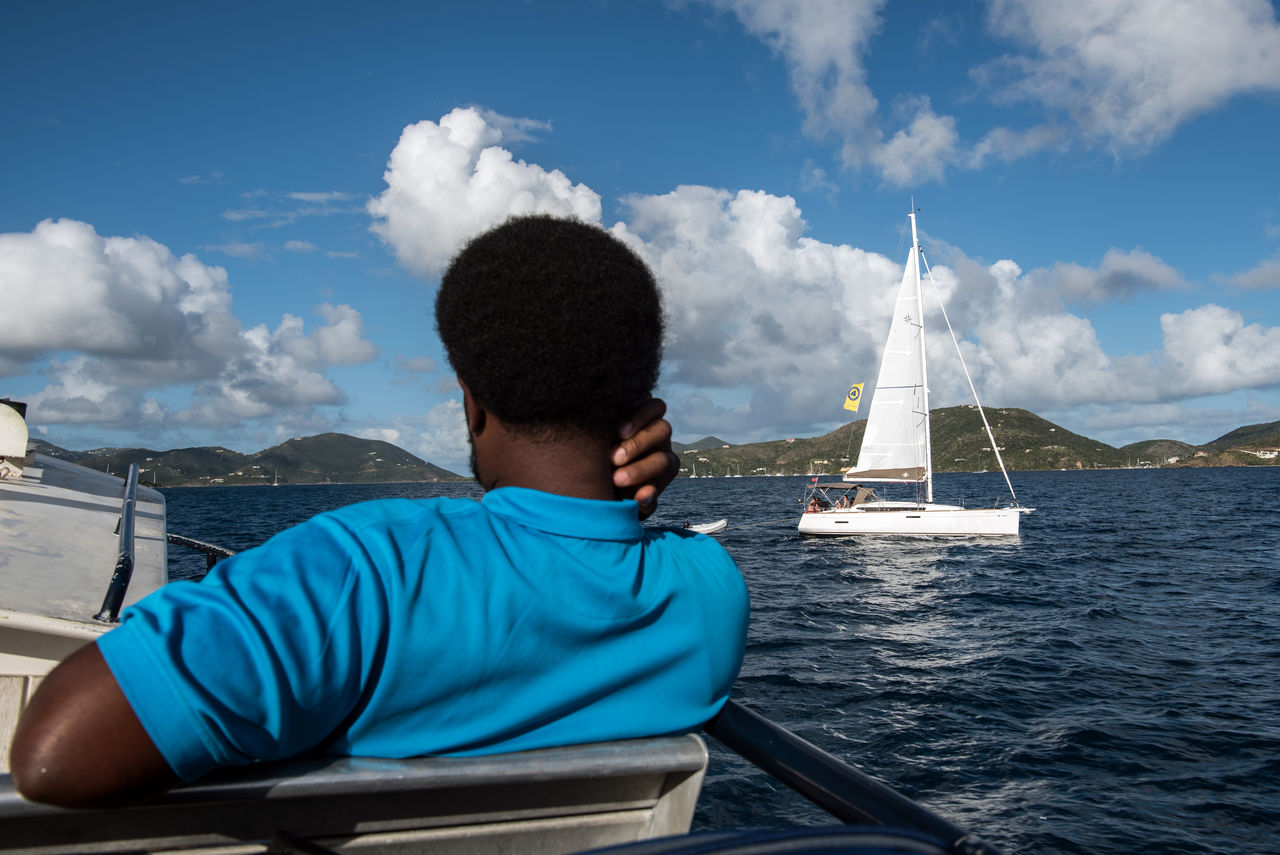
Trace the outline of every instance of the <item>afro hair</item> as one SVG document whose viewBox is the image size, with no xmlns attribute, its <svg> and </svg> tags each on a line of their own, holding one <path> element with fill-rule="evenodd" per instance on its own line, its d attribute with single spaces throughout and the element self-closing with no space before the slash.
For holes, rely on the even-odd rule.
<svg viewBox="0 0 1280 855">
<path fill-rule="evenodd" d="M 650 395 L 659 374 L 663 329 L 662 305 L 656 282 L 643 261 L 619 240 L 596 225 L 539 215 L 514 218 L 470 241 L 453 260 L 442 279 L 435 306 L 437 329 L 453 368 L 474 397 L 503 422 L 526 433 L 556 435 L 573 428 L 593 436 L 612 436 L 620 424 Z"/>
</svg>

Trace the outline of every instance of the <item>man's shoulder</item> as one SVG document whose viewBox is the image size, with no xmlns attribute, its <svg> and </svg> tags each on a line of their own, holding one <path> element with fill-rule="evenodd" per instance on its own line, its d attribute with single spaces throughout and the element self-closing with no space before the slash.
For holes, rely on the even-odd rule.
<svg viewBox="0 0 1280 855">
<path fill-rule="evenodd" d="M 669 525 L 654 525 L 650 524 L 644 526 L 646 538 L 652 541 L 660 542 L 666 547 L 676 549 L 704 549 L 725 552 L 723 546 L 713 537 L 681 526 Z"/>
<path fill-rule="evenodd" d="M 700 575 L 720 573 L 735 579 L 740 578 L 740 573 L 731 555 L 715 538 L 683 528 L 660 526 L 645 526 L 645 545 L 650 552 L 662 556 L 668 560 L 695 565 L 700 569 Z"/>
</svg>

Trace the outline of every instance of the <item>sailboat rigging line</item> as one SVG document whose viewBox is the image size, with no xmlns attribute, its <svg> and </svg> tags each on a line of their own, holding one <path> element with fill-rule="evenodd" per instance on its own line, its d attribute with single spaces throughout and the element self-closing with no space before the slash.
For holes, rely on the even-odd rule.
<svg viewBox="0 0 1280 855">
<path fill-rule="evenodd" d="M 793 522 L 794 517 L 787 517 L 779 519 L 769 520 L 751 523 L 735 523 L 731 525 L 727 525 L 725 529 L 732 528 L 742 528 Z"/>
<path fill-rule="evenodd" d="M 921 248 L 920 258 L 923 263 L 940 310 L 952 339 L 963 370 L 977 406 L 978 411 L 1009 490 L 1014 504 L 1018 504 L 1016 494 L 1009 477 L 992 430 L 987 419 L 971 376 L 958 343 L 957 337 L 951 324 L 936 283 L 932 276 L 931 270 Z"/>
</svg>

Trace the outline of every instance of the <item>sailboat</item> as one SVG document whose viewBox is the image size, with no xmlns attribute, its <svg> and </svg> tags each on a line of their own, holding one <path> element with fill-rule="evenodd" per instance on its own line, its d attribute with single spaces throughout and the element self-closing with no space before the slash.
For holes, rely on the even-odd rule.
<svg viewBox="0 0 1280 855">
<path fill-rule="evenodd" d="M 921 270 L 923 255 L 917 233 L 915 206 L 909 215 L 912 242 L 895 306 L 857 464 L 844 472 L 840 483 L 821 484 L 814 477 L 797 530 L 806 535 L 1017 536 L 1021 516 L 1034 510 L 1019 505 L 970 377 L 970 388 L 1009 489 L 1011 500 L 1001 506 L 974 508 L 933 502 L 933 477 Z M 887 501 L 866 484 L 914 484 L 916 491 L 915 501 Z"/>
</svg>

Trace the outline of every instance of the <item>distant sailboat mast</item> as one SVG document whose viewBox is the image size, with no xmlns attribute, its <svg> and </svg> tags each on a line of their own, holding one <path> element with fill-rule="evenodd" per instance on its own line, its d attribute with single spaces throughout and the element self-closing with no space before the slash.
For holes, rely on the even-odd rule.
<svg viewBox="0 0 1280 855">
<path fill-rule="evenodd" d="M 924 315 L 920 269 L 920 261 L 922 253 L 917 234 L 916 209 L 912 199 L 912 210 L 909 216 L 912 234 L 912 257 L 914 269 L 915 295 L 917 316 L 922 388 L 921 393 L 925 436 L 924 448 L 930 451 L 924 455 L 925 473 L 925 503 L 933 503 L 931 436 L 929 393 L 925 340 Z"/>
</svg>

